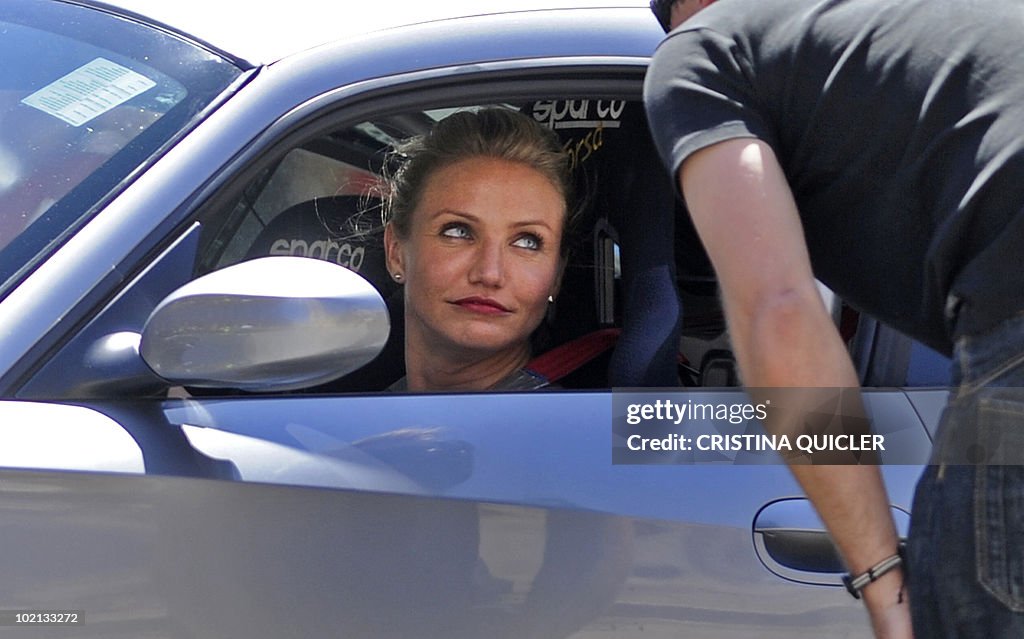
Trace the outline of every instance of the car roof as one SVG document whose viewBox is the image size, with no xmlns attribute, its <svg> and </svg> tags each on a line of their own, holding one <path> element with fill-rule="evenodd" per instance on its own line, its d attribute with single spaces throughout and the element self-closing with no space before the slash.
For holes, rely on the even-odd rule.
<svg viewBox="0 0 1024 639">
<path fill-rule="evenodd" d="M 116 10 L 172 29 L 239 59 L 254 64 L 269 64 L 292 54 L 329 42 L 343 40 L 374 31 L 412 24 L 462 17 L 525 11 L 592 8 L 647 8 L 647 0 L 410 0 L 325 2 L 321 0 L 289 0 L 277 3 L 238 3 L 201 0 L 84 0 L 90 4 Z"/>
</svg>

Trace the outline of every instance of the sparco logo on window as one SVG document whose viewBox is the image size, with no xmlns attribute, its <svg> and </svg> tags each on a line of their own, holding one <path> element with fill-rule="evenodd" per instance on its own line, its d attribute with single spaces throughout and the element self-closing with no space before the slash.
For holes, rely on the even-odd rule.
<svg viewBox="0 0 1024 639">
<path fill-rule="evenodd" d="M 538 101 L 533 104 L 532 115 L 535 120 L 554 129 L 587 128 L 618 128 L 620 124 L 619 120 L 626 105 L 624 100 L 599 100 L 583 99 L 581 100 L 566 100 Z"/>
</svg>

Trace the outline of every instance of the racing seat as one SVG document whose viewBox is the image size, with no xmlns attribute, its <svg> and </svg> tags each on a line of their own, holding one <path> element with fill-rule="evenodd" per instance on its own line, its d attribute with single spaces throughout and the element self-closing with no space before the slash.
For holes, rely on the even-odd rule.
<svg viewBox="0 0 1024 639">
<path fill-rule="evenodd" d="M 592 378 L 577 382 L 575 373 L 561 383 L 566 386 L 658 387 L 679 385 L 678 356 L 683 317 L 676 285 L 675 224 L 678 213 L 673 186 L 654 149 L 641 103 L 616 100 L 584 99 L 576 100 L 541 100 L 526 105 L 521 111 L 555 130 L 571 157 L 578 199 L 583 202 L 580 227 L 586 231 L 575 240 L 563 283 L 552 333 L 556 344 L 611 327 L 622 327 L 613 349 L 601 362 L 600 383 Z"/>
<path fill-rule="evenodd" d="M 374 285 L 385 299 L 399 287 L 391 279 L 386 268 L 383 244 L 383 229 L 379 213 L 381 205 L 380 199 L 351 195 L 317 197 L 292 206 L 281 212 L 260 232 L 249 249 L 247 258 L 276 255 L 286 255 L 316 258 L 334 262 L 360 274 Z"/>
</svg>

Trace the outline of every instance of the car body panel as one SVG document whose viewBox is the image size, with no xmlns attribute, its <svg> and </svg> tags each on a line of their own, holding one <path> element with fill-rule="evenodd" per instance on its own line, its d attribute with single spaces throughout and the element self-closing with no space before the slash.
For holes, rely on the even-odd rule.
<svg viewBox="0 0 1024 639">
<path fill-rule="evenodd" d="M 407 476 L 421 479 L 426 494 L 536 506 L 554 505 L 630 516 L 736 526 L 748 526 L 753 513 L 769 501 L 801 492 L 778 456 L 771 462 L 650 465 L 612 464 L 612 397 L 609 393 L 561 392 L 535 394 L 403 395 L 390 398 L 382 415 L 379 397 L 363 396 L 299 398 L 197 399 L 169 402 L 164 408 L 169 424 L 194 428 L 189 438 L 194 447 L 209 455 L 195 435 L 208 428 L 243 435 L 321 455 L 343 454 L 354 446 L 391 463 Z M 877 421 L 906 423 L 910 405 L 901 391 L 870 393 L 867 398 Z M 911 448 L 927 450 L 928 437 L 919 423 L 907 428 Z M 717 401 L 744 401 L 745 395 L 738 390 L 716 393 Z M 909 507 L 910 493 L 891 494 L 894 503 Z M 706 394 L 689 393 L 687 397 L 699 402 Z M 699 484 L 715 488 L 695 490 Z"/>
<path fill-rule="evenodd" d="M 0 535 L 6 549 L 0 603 L 6 609 L 63 609 L 84 611 L 84 625 L 36 630 L 46 637 L 141 637 L 245 636 L 254 639 L 288 636 L 426 637 L 537 636 L 618 637 L 646 636 L 780 637 L 819 636 L 823 626 L 838 636 L 869 637 L 861 608 L 836 596 L 839 589 L 786 584 L 760 567 L 751 549 L 738 557 L 735 548 L 750 547 L 750 529 L 627 519 L 587 512 L 435 500 L 395 495 L 268 486 L 176 477 L 56 474 L 2 471 L 0 503 L 5 516 Z"/>
<path fill-rule="evenodd" d="M 804 585 L 768 571 L 759 555 L 753 520 L 762 507 L 783 500 L 804 500 L 784 465 L 636 466 L 611 465 L 609 393 L 542 393 L 532 394 L 391 397 L 384 415 L 376 397 L 167 399 L 156 412 L 152 402 L 101 402 L 92 407 L 53 406 L 105 415 L 106 425 L 121 424 L 142 453 L 146 476 L 5 470 L 0 475 L 4 547 L 21 549 L 4 560 L 11 582 L 29 586 L 0 596 L 3 608 L 37 608 L 46 602 L 86 611 L 87 627 L 71 636 L 127 637 L 143 627 L 166 636 L 316 636 L 341 627 L 357 636 L 408 636 L 478 636 L 482 626 L 502 636 L 526 636 L 523 624 L 542 621 L 582 637 L 681 636 L 819 636 L 826 624 L 831 636 L 869 636 L 859 604 L 841 595 L 837 574 L 824 575 L 828 587 Z M 890 487 L 907 488 L 918 467 L 886 466 Z M 32 566 L 41 557 L 60 558 L 64 568 L 51 574 Z M 891 392 L 885 401 L 908 403 L 902 393 Z M 910 494 L 898 492 L 893 503 L 908 505 Z M 101 583 L 110 591 L 100 598 L 90 583 Z"/>
</svg>

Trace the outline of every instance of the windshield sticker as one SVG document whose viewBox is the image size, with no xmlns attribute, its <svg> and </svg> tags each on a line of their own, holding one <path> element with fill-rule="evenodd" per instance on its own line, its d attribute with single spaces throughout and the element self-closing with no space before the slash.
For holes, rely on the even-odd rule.
<svg viewBox="0 0 1024 639">
<path fill-rule="evenodd" d="M 155 86 L 156 82 L 130 69 L 100 57 L 75 70 L 22 100 L 23 103 L 60 119 L 76 127 L 86 123 Z"/>
</svg>

